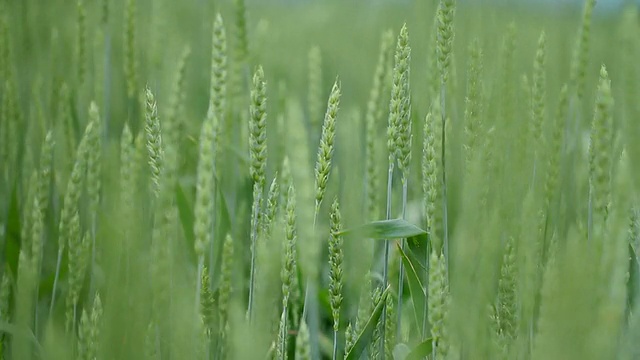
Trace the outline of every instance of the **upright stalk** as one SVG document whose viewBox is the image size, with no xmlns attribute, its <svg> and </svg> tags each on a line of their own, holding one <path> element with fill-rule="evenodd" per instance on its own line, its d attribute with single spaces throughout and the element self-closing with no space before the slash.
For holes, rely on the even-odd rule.
<svg viewBox="0 0 640 360">
<path fill-rule="evenodd" d="M 425 270 L 424 272 L 425 276 L 424 285 L 425 295 L 425 299 L 423 308 L 422 331 L 422 341 L 426 340 L 427 338 L 428 311 L 428 297 L 429 277 L 430 255 L 432 248 L 430 239 L 427 243 L 425 255 Z M 427 235 L 430 237 L 430 234 Z"/>
<path fill-rule="evenodd" d="M 445 100 L 446 92 L 446 81 L 444 75 L 441 78 L 441 94 L 440 99 L 442 128 L 441 141 L 441 153 L 442 175 L 442 180 L 443 202 L 442 206 L 443 212 L 443 225 L 444 251 L 446 274 L 448 278 L 449 271 L 449 251 L 448 228 L 448 210 L 447 193 L 446 170 L 446 152 L 445 148 L 446 144 L 446 110 L 445 106 L 446 102 Z"/>
<path fill-rule="evenodd" d="M 213 282 L 215 254 L 215 245 L 216 225 L 216 221 L 218 214 L 218 207 L 214 204 L 216 204 L 216 199 L 217 183 L 214 183 L 213 188 L 213 198 L 214 210 L 213 208 L 214 215 L 212 219 L 211 234 L 211 239 L 208 250 L 209 251 L 209 255 L 207 271 L 209 272 L 209 284 L 210 288 L 213 288 Z M 224 234 L 220 241 L 224 242 Z"/>
<path fill-rule="evenodd" d="M 262 67 L 258 67 L 253 78 L 253 87 L 251 93 L 250 114 L 251 118 L 249 122 L 250 133 L 249 138 L 251 165 L 250 163 L 250 172 L 253 182 L 253 200 L 251 224 L 251 266 L 247 315 L 250 322 L 252 318 L 253 302 L 254 302 L 257 243 L 258 230 L 263 188 L 265 183 L 265 173 L 267 158 L 266 109 L 267 102 L 266 91 L 266 84 Z"/>
<path fill-rule="evenodd" d="M 283 306 L 283 311 L 281 315 L 278 338 L 279 340 L 277 346 L 278 346 L 277 350 L 278 358 L 280 360 L 287 360 L 287 334 L 287 314 L 288 314 L 286 305 Z"/>
<path fill-rule="evenodd" d="M 592 168 L 590 169 L 590 173 L 588 181 L 588 193 L 587 226 L 587 237 L 588 243 L 591 243 L 592 238 L 593 226 L 593 183 L 591 177 Z M 575 120 L 573 133 L 577 135 L 583 121 L 582 120 L 580 109 L 580 99 L 575 96 L 573 96 L 570 107 L 571 106 L 573 114 Z M 582 149 L 576 149 L 576 151 L 580 151 Z M 589 166 L 592 166 L 591 162 Z"/>
<path fill-rule="evenodd" d="M 581 110 L 582 101 L 584 97 L 587 68 L 589 64 L 590 40 L 592 13 L 597 0 L 586 0 L 584 4 L 581 23 L 579 28 L 575 47 L 572 55 L 570 77 L 574 93 L 571 103 L 571 107 L 574 112 L 575 117 L 574 132 L 582 125 Z M 592 237 L 593 197 L 592 193 L 594 185 L 590 178 L 589 183 L 589 192 L 587 236 L 590 243 Z M 593 172 L 591 168 L 589 172 Z"/>
<path fill-rule="evenodd" d="M 55 301 L 56 291 L 58 283 L 59 277 L 62 258 L 63 252 L 63 248 L 59 248 L 58 253 L 56 266 L 56 270 L 54 278 L 53 288 L 51 301 L 50 306 L 49 316 L 51 319 L 51 313 L 52 315 L 55 303 Z"/>
<path fill-rule="evenodd" d="M 213 152 L 213 158 L 209 160 L 216 164 L 218 151 L 219 133 L 228 130 L 227 125 L 224 121 L 227 116 L 227 43 L 225 28 L 223 20 L 219 12 L 216 14 L 213 24 L 212 47 L 211 58 L 210 92 L 209 109 L 216 120 L 216 133 L 215 135 L 216 147 Z M 212 288 L 212 284 L 215 256 L 215 247 L 214 243 L 216 232 L 216 222 L 218 208 L 216 205 L 217 189 L 218 183 L 215 178 L 215 171 L 212 172 L 213 183 L 211 189 L 211 195 L 213 207 L 210 210 L 212 214 L 210 228 L 207 230 L 210 232 L 209 253 L 209 263 L 208 265 L 210 288 Z M 224 242 L 224 235 L 221 241 Z"/>
<path fill-rule="evenodd" d="M 89 110 L 89 116 L 91 120 L 96 126 L 96 131 L 90 139 L 89 144 L 90 149 L 87 158 L 87 168 L 86 181 L 87 193 L 89 200 L 90 224 L 91 246 L 90 283 L 90 293 L 92 297 L 95 292 L 94 272 L 96 264 L 97 212 L 99 212 L 100 200 L 101 178 L 101 170 L 102 172 L 101 162 L 103 147 L 102 136 L 103 126 L 100 118 L 98 106 L 92 101 Z"/>
<path fill-rule="evenodd" d="M 441 146 L 442 182 L 443 205 L 442 203 L 443 215 L 443 223 L 444 251 L 446 274 L 448 278 L 449 256 L 448 223 L 446 173 L 446 91 L 446 86 L 451 65 L 454 30 L 453 18 L 455 11 L 455 0 L 441 0 L 437 12 L 437 48 L 438 62 L 440 73 L 440 99 L 441 115 L 442 133 Z"/>
<path fill-rule="evenodd" d="M 282 359 L 286 359 L 285 355 L 287 351 L 287 339 L 288 333 L 287 329 L 288 325 L 287 320 L 288 311 L 288 307 L 285 306 L 283 309 L 284 322 L 281 336 L 281 354 L 283 354 Z"/>
<path fill-rule="evenodd" d="M 329 248 L 329 265 L 330 269 L 329 274 L 329 296 L 332 314 L 334 335 L 333 344 L 333 360 L 337 360 L 338 346 L 338 334 L 340 322 L 340 312 L 343 299 L 342 291 L 343 287 L 343 261 L 344 257 L 343 250 L 343 243 L 342 236 L 339 234 L 342 229 L 342 223 L 338 200 L 336 198 L 331 206 L 330 221 Z"/>
<path fill-rule="evenodd" d="M 253 190 L 253 205 L 251 225 L 251 260 L 249 294 L 247 316 L 251 322 L 255 290 L 255 282 L 257 241 L 257 232 L 259 211 L 261 202 L 261 193 L 259 185 L 255 182 Z"/>
<path fill-rule="evenodd" d="M 202 275 L 204 266 L 204 257 L 200 256 L 198 260 L 196 286 L 196 291 L 195 304 L 196 314 L 200 314 L 200 302 L 202 287 L 202 281 L 199 279 L 202 279 Z"/>
<path fill-rule="evenodd" d="M 111 36 L 110 32 L 107 27 L 105 30 L 104 40 L 105 44 L 104 59 L 105 66 L 104 67 L 104 85 L 103 94 L 104 119 L 103 128 L 105 140 L 108 136 L 109 125 L 110 115 L 110 105 L 109 107 L 110 100 L 111 78 Z"/>
<path fill-rule="evenodd" d="M 437 171 L 437 158 L 435 146 L 436 136 L 434 122 L 437 121 L 429 112 L 426 117 L 424 125 L 423 144 L 422 172 L 423 178 L 423 208 L 424 216 L 428 238 L 426 243 L 427 247 L 425 255 L 425 277 L 424 281 L 425 285 L 425 296 L 428 294 L 429 282 L 430 257 L 435 237 L 434 225 L 436 208 L 438 176 Z M 425 299 L 423 311 L 422 328 L 422 340 L 426 339 L 427 333 L 428 313 L 428 299 Z"/>
<path fill-rule="evenodd" d="M 391 219 L 391 198 L 394 163 L 397 159 L 399 169 L 402 171 L 403 181 L 403 194 L 406 194 L 407 177 L 409 169 L 411 142 L 410 97 L 409 85 L 410 65 L 410 52 L 408 31 L 405 23 L 399 33 L 394 59 L 395 63 L 392 80 L 392 87 L 389 111 L 388 139 L 389 159 L 389 170 L 388 177 L 386 218 Z M 385 354 L 387 310 L 386 301 L 383 308 L 380 334 L 381 332 L 381 355 L 384 360 Z M 383 273 L 383 288 L 388 288 L 388 275 L 390 240 L 385 240 L 384 268 Z M 401 291 L 404 271 L 401 263 L 399 291 Z M 403 198 L 403 214 L 406 206 L 406 195 Z M 399 292 L 400 303 L 402 296 Z"/>
<path fill-rule="evenodd" d="M 305 295 L 305 299 L 303 307 L 303 312 L 302 317 L 305 318 L 307 313 L 308 304 L 310 292 L 310 284 L 311 280 L 309 276 L 308 276 L 306 280 Z M 317 206 L 314 211 L 313 224 L 312 229 L 312 233 L 315 233 L 317 218 L 319 210 Z"/>
<path fill-rule="evenodd" d="M 332 358 L 333 360 L 337 360 L 338 348 L 338 332 L 334 330 L 333 337 L 333 349 Z"/>
<path fill-rule="evenodd" d="M 66 244 L 70 236 L 69 231 L 74 212 L 78 211 L 78 202 L 81 195 L 82 185 L 85 175 L 87 167 L 87 154 L 90 147 L 90 139 L 94 136 L 93 132 L 96 131 L 94 121 L 90 121 L 86 126 L 84 134 L 76 151 L 75 161 L 68 183 L 62 206 L 59 225 L 58 244 L 58 254 L 50 307 L 50 318 L 53 311 L 55 303 L 55 297 L 58 283 L 63 252 Z"/>
<path fill-rule="evenodd" d="M 392 185 L 393 180 L 394 158 L 391 154 L 389 158 L 389 163 L 387 183 L 387 190 L 386 213 L 385 217 L 388 221 L 391 217 Z M 388 268 L 390 248 L 390 240 L 386 238 L 385 242 L 383 272 L 383 287 L 386 288 L 388 284 Z M 379 331 L 381 332 L 380 353 L 384 359 L 384 350 L 385 328 L 387 312 L 386 311 L 386 306 L 384 306 L 382 311 L 380 327 Z"/>
<path fill-rule="evenodd" d="M 308 312 L 309 308 L 317 309 L 316 304 L 311 304 L 317 297 L 317 290 L 314 285 L 311 275 L 308 275 L 306 281 L 305 297 L 304 301 L 302 318 L 307 319 L 306 321 L 309 325 L 309 338 L 314 339 L 315 330 L 318 328 L 319 322 L 319 317 L 316 311 L 313 310 Z M 312 359 L 316 359 L 319 352 L 317 343 L 311 340 L 310 345 Z M 314 213 L 312 230 L 312 234 L 315 234 L 318 213 L 319 211 L 319 204 L 317 204 Z"/>
<path fill-rule="evenodd" d="M 591 243 L 592 236 L 593 220 L 593 198 L 592 183 L 590 178 L 589 180 L 588 201 L 587 227 L 587 237 L 588 243 Z"/>
<path fill-rule="evenodd" d="M 321 205 L 325 195 L 331 168 L 334 144 L 336 120 L 341 96 L 341 84 L 338 78 L 336 78 L 329 97 L 322 129 L 315 170 L 315 206 L 312 239 L 315 235 L 317 219 Z M 307 308 L 311 307 L 308 320 L 311 351 L 312 359 L 319 359 L 319 354 L 317 339 L 317 334 L 319 326 L 319 320 L 318 307 L 316 303 L 317 299 L 317 291 L 312 274 L 308 274 L 303 314 L 303 317 L 307 312 Z"/>
<path fill-rule="evenodd" d="M 403 300 L 402 296 L 404 287 L 404 275 L 405 271 L 403 262 L 400 262 L 399 272 L 398 287 L 398 294 L 397 317 L 397 323 L 396 337 L 397 341 L 400 341 L 401 337 L 402 306 Z M 403 176 L 402 181 L 402 219 L 406 221 L 407 194 L 408 192 L 408 180 L 406 176 Z M 401 241 L 401 248 L 404 253 L 406 250 L 406 239 L 402 238 Z"/>
</svg>

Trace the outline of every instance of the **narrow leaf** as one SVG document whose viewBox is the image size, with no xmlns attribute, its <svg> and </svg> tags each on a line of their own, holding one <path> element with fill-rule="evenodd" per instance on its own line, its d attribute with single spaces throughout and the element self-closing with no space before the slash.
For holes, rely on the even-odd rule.
<svg viewBox="0 0 640 360">
<path fill-rule="evenodd" d="M 425 258 L 425 252 L 427 251 L 420 249 L 422 250 L 417 251 L 410 246 L 408 248 L 409 250 L 405 252 L 408 258 L 415 267 L 418 272 L 423 273 L 426 271 L 426 265 L 423 259 Z"/>
<path fill-rule="evenodd" d="M 416 346 L 407 356 L 404 360 L 419 360 L 423 359 L 432 353 L 433 347 L 433 338 L 428 338 L 423 342 Z"/>
<path fill-rule="evenodd" d="M 369 238 L 379 240 L 405 238 L 410 238 L 421 235 L 425 235 L 427 233 L 418 227 L 402 219 L 393 219 L 387 220 L 374 221 L 352 229 L 343 230 L 338 234 L 347 237 Z"/>
<path fill-rule="evenodd" d="M 423 286 L 413 264 L 407 256 L 407 254 L 401 249 L 400 245 L 397 245 L 400 255 L 405 267 L 410 290 L 416 323 L 416 326 L 421 334 L 422 330 L 422 321 L 424 314 L 424 302 L 426 301 L 426 297 Z"/>
<path fill-rule="evenodd" d="M 42 348 L 40 344 L 31 330 L 26 328 L 21 328 L 15 325 L 2 321 L 0 321 L 0 334 L 5 333 L 10 335 L 15 338 L 16 337 L 24 337 L 33 343 L 38 353 L 42 354 Z"/>
<path fill-rule="evenodd" d="M 388 296 L 390 287 L 387 287 L 383 293 L 379 302 L 375 308 L 355 342 L 352 348 L 344 360 L 358 360 L 371 341 L 375 328 L 377 325 Z"/>
</svg>

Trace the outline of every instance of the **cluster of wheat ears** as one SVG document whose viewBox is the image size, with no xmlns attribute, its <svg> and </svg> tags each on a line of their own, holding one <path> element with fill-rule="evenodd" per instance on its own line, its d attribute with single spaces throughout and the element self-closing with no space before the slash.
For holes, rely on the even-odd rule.
<svg viewBox="0 0 640 360">
<path fill-rule="evenodd" d="M 376 65 L 373 74 L 332 74 L 332 48 L 305 48 L 303 88 L 285 74 L 271 74 L 279 49 L 266 49 L 274 25 L 263 22 L 252 32 L 244 0 L 188 5 L 205 13 L 209 57 L 193 45 L 173 46 L 171 22 L 184 14 L 164 1 L 133 0 L 44 4 L 31 0 L 0 3 L 0 359 L 324 359 L 637 359 L 640 355 L 640 199 L 636 196 L 640 127 L 640 24 L 635 7 L 594 23 L 595 0 L 586 0 L 577 29 L 566 33 L 511 24 L 498 29 L 488 18 L 476 34 L 456 18 L 473 19 L 474 5 L 442 0 L 418 20 L 428 24 L 428 36 L 415 36 L 426 49 L 426 62 L 414 60 L 409 25 L 381 32 L 377 56 L 348 52 L 354 64 Z M 35 22 L 54 19 L 58 13 L 73 18 L 43 31 Z M 593 47 L 614 53 L 600 65 Z M 329 42 L 343 43 L 329 29 Z M 349 6 L 330 2 L 323 10 Z"/>
</svg>

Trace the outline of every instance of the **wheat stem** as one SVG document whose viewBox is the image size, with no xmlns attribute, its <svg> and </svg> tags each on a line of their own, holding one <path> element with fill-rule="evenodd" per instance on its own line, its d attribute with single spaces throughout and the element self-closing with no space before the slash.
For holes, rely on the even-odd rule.
<svg viewBox="0 0 640 360">
<path fill-rule="evenodd" d="M 63 252 L 63 248 L 60 248 L 58 251 L 55 276 L 54 277 L 54 281 L 52 293 L 52 297 L 50 305 L 50 317 L 52 315 L 55 303 L 56 291 L 59 279 L 60 270 L 61 266 Z"/>
<path fill-rule="evenodd" d="M 445 260 L 447 277 L 448 277 L 449 263 L 449 249 L 448 226 L 448 211 L 447 192 L 446 169 L 446 121 L 445 98 L 446 92 L 445 85 L 446 83 L 443 76 L 442 80 L 441 95 L 440 99 L 441 103 L 441 115 L 442 127 L 441 142 L 442 140 L 441 151 L 442 177 L 442 184 L 443 202 L 442 206 L 443 212 L 443 228 L 444 250 L 444 256 Z"/>
<path fill-rule="evenodd" d="M 398 290 L 397 320 L 396 337 L 397 341 L 401 341 L 401 332 L 402 310 L 403 299 L 404 283 L 404 277 L 405 271 L 403 262 L 401 260 L 399 269 Z M 402 181 L 402 219 L 406 221 L 406 214 L 407 206 L 408 198 L 407 200 L 408 190 L 408 179 L 403 176 Z M 401 248 L 404 253 L 406 250 L 406 239 L 401 239 Z"/>
<path fill-rule="evenodd" d="M 393 159 L 390 154 L 390 159 L 388 171 L 387 186 L 386 217 L 385 217 L 388 221 L 391 217 L 391 208 L 393 175 L 394 165 Z M 383 269 L 383 287 L 386 287 L 388 283 L 388 268 L 390 249 L 390 240 L 385 240 L 384 256 Z M 382 312 L 381 319 L 380 323 L 381 339 L 384 339 L 386 318 L 387 315 L 385 306 Z M 384 341 L 381 341 L 380 348 L 381 346 L 381 354 L 384 354 Z"/>
<path fill-rule="evenodd" d="M 250 275 L 249 294 L 247 314 L 248 319 L 251 321 L 252 317 L 253 304 L 255 295 L 255 281 L 257 250 L 257 233 L 259 210 L 261 206 L 261 190 L 259 184 L 255 182 L 253 189 L 253 198 L 251 234 L 251 256 Z"/>
</svg>

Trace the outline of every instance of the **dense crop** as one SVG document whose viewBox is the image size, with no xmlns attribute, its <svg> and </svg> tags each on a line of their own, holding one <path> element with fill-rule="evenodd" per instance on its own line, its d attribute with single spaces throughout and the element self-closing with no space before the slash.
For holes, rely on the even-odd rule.
<svg viewBox="0 0 640 360">
<path fill-rule="evenodd" d="M 318 1 L 300 5 L 255 1 L 80 0 L 0 1 L 0 359 L 428 359 L 432 360 L 485 359 L 636 359 L 640 354 L 640 200 L 637 195 L 640 125 L 640 17 L 634 5 L 610 12 L 592 0 L 578 8 L 481 5 L 457 1 L 351 2 Z"/>
</svg>

